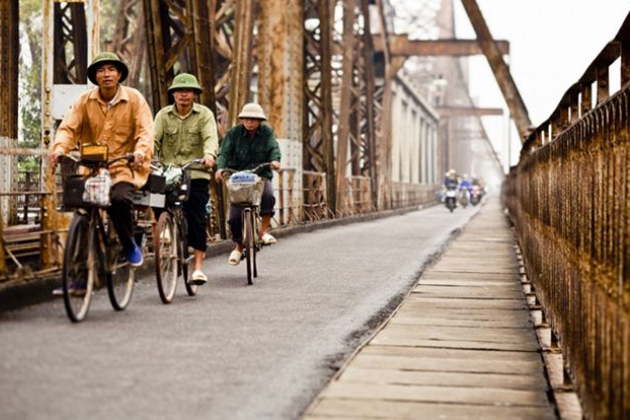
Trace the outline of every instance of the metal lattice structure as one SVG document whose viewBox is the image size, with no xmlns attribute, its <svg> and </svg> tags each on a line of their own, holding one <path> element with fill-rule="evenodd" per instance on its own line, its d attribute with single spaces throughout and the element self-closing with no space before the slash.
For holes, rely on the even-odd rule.
<svg viewBox="0 0 630 420">
<path fill-rule="evenodd" d="M 142 24 L 144 21 L 144 12 L 142 0 L 121 0 L 119 7 L 119 12 L 115 27 L 113 44 L 112 48 L 118 55 L 129 67 L 129 75 L 127 84 L 131 86 L 138 86 L 140 79 L 144 61 L 146 60 L 146 33 L 142 29 Z"/>
<path fill-rule="evenodd" d="M 87 33 L 86 11 L 83 3 L 74 3 L 70 2 L 64 3 L 54 2 L 54 23 L 55 27 L 54 36 L 54 69 L 53 84 L 87 84 L 88 47 L 87 49 L 88 38 Z M 67 54 L 68 51 L 72 51 L 72 54 Z"/>
</svg>

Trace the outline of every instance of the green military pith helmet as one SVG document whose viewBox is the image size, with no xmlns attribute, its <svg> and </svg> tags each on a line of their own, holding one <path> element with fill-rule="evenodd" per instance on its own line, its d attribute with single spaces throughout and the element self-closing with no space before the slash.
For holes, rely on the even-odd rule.
<svg viewBox="0 0 630 420">
<path fill-rule="evenodd" d="M 90 65 L 88 66 L 87 73 L 89 79 L 93 84 L 98 85 L 96 78 L 96 73 L 99 67 L 104 64 L 113 64 L 117 67 L 121 74 L 120 84 L 128 77 L 129 71 L 127 66 L 116 54 L 109 52 L 102 52 L 94 57 Z"/>
<path fill-rule="evenodd" d="M 203 89 L 199 84 L 197 79 L 194 75 L 187 73 L 183 73 L 176 76 L 168 90 L 171 94 L 174 90 L 181 89 L 189 89 L 194 90 L 198 93 L 202 93 Z"/>
</svg>

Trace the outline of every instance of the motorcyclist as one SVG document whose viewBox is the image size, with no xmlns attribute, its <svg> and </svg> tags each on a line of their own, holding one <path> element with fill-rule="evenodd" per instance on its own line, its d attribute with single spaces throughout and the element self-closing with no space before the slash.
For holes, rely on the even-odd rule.
<svg viewBox="0 0 630 420">
<path fill-rule="evenodd" d="M 443 187 L 446 189 L 456 189 L 458 185 L 458 181 L 457 176 L 455 169 L 450 169 L 446 174 L 445 172 L 445 176 L 443 179 Z"/>
<path fill-rule="evenodd" d="M 468 179 L 468 175 L 464 173 L 461 180 L 459 185 L 459 189 L 460 193 L 462 193 L 466 192 L 470 193 L 472 186 L 469 180 Z"/>
</svg>

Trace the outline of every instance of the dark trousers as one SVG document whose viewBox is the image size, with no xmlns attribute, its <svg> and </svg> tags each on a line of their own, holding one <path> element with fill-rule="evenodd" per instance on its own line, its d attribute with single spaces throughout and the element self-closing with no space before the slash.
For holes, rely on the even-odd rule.
<svg viewBox="0 0 630 420">
<path fill-rule="evenodd" d="M 188 244 L 196 250 L 205 251 L 207 247 L 207 219 L 206 206 L 209 200 L 209 180 L 203 179 L 193 179 L 191 182 L 191 188 L 189 197 L 183 207 L 188 226 Z"/>
<path fill-rule="evenodd" d="M 240 245 L 242 242 L 242 207 L 230 205 L 230 209 L 228 222 L 232 235 L 232 241 Z M 261 216 L 271 215 L 275 214 L 273 209 L 276 201 L 273 193 L 273 189 L 271 181 L 267 179 L 265 179 L 260 211 Z"/>
<path fill-rule="evenodd" d="M 107 210 L 108 215 L 112 222 L 116 231 L 125 253 L 130 252 L 134 246 L 132 215 L 132 199 L 135 186 L 128 182 L 120 182 L 113 185 L 110 192 L 111 203 Z"/>
</svg>

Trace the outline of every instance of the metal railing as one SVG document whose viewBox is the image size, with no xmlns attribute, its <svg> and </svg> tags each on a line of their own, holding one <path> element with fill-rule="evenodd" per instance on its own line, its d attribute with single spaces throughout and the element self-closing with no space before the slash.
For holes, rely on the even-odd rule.
<svg viewBox="0 0 630 420">
<path fill-rule="evenodd" d="M 530 134 L 524 145 L 519 164 L 511 170 L 503 189 L 503 198 L 518 235 L 527 272 L 547 317 L 560 340 L 566 367 L 576 386 L 587 418 L 606 419 L 630 418 L 630 133 L 630 14 L 615 39 L 609 43 L 588 68 L 583 77 L 568 90 L 551 117 Z M 609 66 L 621 59 L 621 90 L 610 97 L 609 89 Z"/>
</svg>

